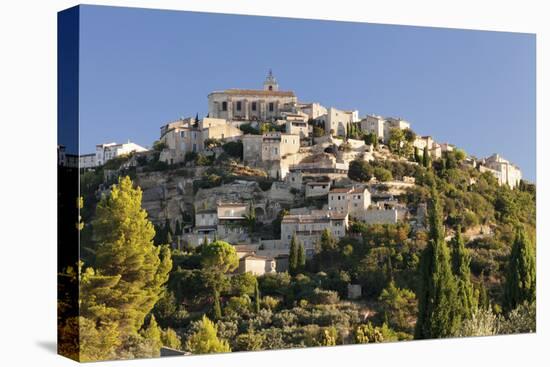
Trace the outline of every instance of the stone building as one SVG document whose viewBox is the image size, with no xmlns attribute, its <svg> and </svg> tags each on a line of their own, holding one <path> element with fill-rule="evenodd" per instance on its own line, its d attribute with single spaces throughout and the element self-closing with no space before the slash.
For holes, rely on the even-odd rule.
<svg viewBox="0 0 550 367">
<path fill-rule="evenodd" d="M 201 210 L 196 210 L 195 215 L 195 225 L 194 230 L 197 234 L 202 235 L 208 235 L 210 237 L 216 232 L 218 223 L 217 209 L 203 209 Z"/>
<path fill-rule="evenodd" d="M 410 123 L 406 121 L 399 118 L 385 117 L 380 116 L 376 115 L 368 115 L 360 121 L 361 130 L 367 133 L 371 133 L 377 136 L 379 140 L 382 140 L 385 144 L 389 141 L 391 129 L 397 128 L 402 130 L 410 128 Z"/>
<path fill-rule="evenodd" d="M 491 172 L 497 179 L 500 185 L 507 184 L 510 188 L 514 188 L 519 185 L 522 178 L 522 174 L 520 169 L 499 155 L 494 153 L 493 155 L 483 160 L 480 165 L 479 168 L 481 172 Z"/>
<path fill-rule="evenodd" d="M 306 198 L 324 196 L 328 194 L 330 190 L 331 185 L 331 181 L 310 181 L 312 182 L 307 182 L 305 185 L 305 196 Z"/>
<path fill-rule="evenodd" d="M 276 132 L 271 132 L 263 135 L 255 135 L 247 134 L 242 137 L 243 147 L 243 160 L 245 164 L 261 168 L 265 170 L 270 177 L 280 180 L 284 179 L 288 173 L 291 165 L 296 163 L 300 160 L 302 155 L 298 154 L 300 149 L 300 136 Z"/>
<path fill-rule="evenodd" d="M 314 253 L 316 245 L 325 229 L 328 229 L 334 237 L 338 239 L 345 236 L 348 223 L 348 217 L 347 213 L 341 213 L 322 210 L 313 210 L 307 214 L 294 214 L 285 215 L 281 223 L 281 244 L 285 247 L 289 246 L 293 235 L 296 234 L 297 240 L 304 244 L 306 252 L 306 256 L 311 257 Z"/>
<path fill-rule="evenodd" d="M 331 107 L 327 109 L 327 113 L 319 117 L 316 119 L 324 124 L 325 132 L 334 136 L 345 136 L 347 132 L 347 128 L 349 123 L 355 122 L 359 122 L 358 111 L 344 111 Z"/>
<path fill-rule="evenodd" d="M 420 154 L 423 154 L 423 150 L 427 147 L 429 151 L 430 150 L 432 149 L 435 142 L 431 136 L 419 136 L 417 135 L 413 143 L 413 147 L 419 148 Z"/>
<path fill-rule="evenodd" d="M 103 165 L 110 160 L 121 156 L 136 152 L 144 152 L 148 149 L 129 141 L 125 143 L 118 144 L 114 142 L 96 145 L 96 149 L 95 153 L 85 154 L 79 156 L 79 166 L 82 168 L 91 168 Z"/>
<path fill-rule="evenodd" d="M 368 209 L 371 203 L 371 197 L 370 193 L 366 187 L 359 188 L 332 188 L 329 193 L 328 198 L 328 206 L 329 210 L 348 214 L 352 217 L 361 218 Z"/>
<path fill-rule="evenodd" d="M 312 102 L 314 103 L 298 103 L 297 107 L 299 111 L 300 111 L 304 113 L 308 116 L 308 119 L 317 119 L 322 116 L 327 114 L 327 108 L 316 102 Z"/>
<path fill-rule="evenodd" d="M 246 216 L 249 212 L 249 204 L 245 203 L 218 203 L 217 210 L 217 232 L 218 238 L 225 240 L 232 243 L 237 242 L 246 241 L 248 238 L 248 232 L 246 226 Z"/>
<path fill-rule="evenodd" d="M 81 155 L 79 157 L 79 168 L 83 168 L 85 169 L 92 168 L 97 166 L 96 155 L 96 153 L 91 153 L 87 154 Z"/>
<path fill-rule="evenodd" d="M 243 147 L 243 159 L 245 163 L 249 162 L 268 161 L 280 161 L 285 155 L 297 153 L 300 147 L 300 135 L 288 134 L 277 132 L 271 132 L 261 135 L 255 135 L 247 134 L 242 137 Z"/>
<path fill-rule="evenodd" d="M 249 89 L 229 89 L 221 91 L 214 91 L 208 95 L 208 113 L 210 117 L 241 121 L 257 120 L 262 121 L 275 120 L 281 117 L 284 112 L 296 112 L 297 98 L 293 91 L 280 91 L 279 86 L 271 71 L 270 71 L 263 85 L 263 89 L 259 90 Z"/>
<path fill-rule="evenodd" d="M 224 119 L 212 118 L 208 117 L 196 122 L 194 118 L 188 118 L 169 123 L 161 127 L 161 136 L 159 141 L 165 144 L 166 148 L 162 151 L 159 160 L 172 164 L 184 162 L 186 153 L 193 152 L 202 152 L 205 148 L 205 140 L 212 139 L 227 141 L 238 140 L 243 134 L 241 130 L 229 124 Z"/>
<path fill-rule="evenodd" d="M 253 254 L 247 254 L 239 259 L 238 273 L 241 274 L 249 272 L 257 276 L 263 275 L 267 273 L 274 273 L 277 271 L 277 267 L 276 260 L 272 258 L 260 256 Z"/>
<path fill-rule="evenodd" d="M 307 122 L 308 121 L 298 120 L 293 120 L 295 119 L 288 120 L 288 118 L 285 124 L 285 130 L 287 134 L 295 135 L 299 135 L 301 139 L 307 138 L 309 135 L 309 126 Z"/>
</svg>

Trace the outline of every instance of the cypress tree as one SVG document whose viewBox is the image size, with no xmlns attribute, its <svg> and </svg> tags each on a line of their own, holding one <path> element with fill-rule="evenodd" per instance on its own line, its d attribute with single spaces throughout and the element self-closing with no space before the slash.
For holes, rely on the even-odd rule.
<svg viewBox="0 0 550 367">
<path fill-rule="evenodd" d="M 477 302 L 478 306 L 478 308 L 486 310 L 488 310 L 490 305 L 489 300 L 486 289 L 484 285 L 484 276 L 483 271 L 480 277 L 481 279 L 477 287 L 478 298 Z"/>
<path fill-rule="evenodd" d="M 475 299 L 473 286 L 471 280 L 470 257 L 464 245 L 464 241 L 461 234 L 461 227 L 458 226 L 455 237 L 453 241 L 453 270 L 457 278 L 457 292 L 458 302 L 460 306 L 461 316 L 462 320 L 470 319 L 472 315 L 477 307 L 477 303 Z"/>
<path fill-rule="evenodd" d="M 214 298 L 213 311 L 214 317 L 216 320 L 220 320 L 222 317 L 222 313 L 220 299 L 220 292 L 219 292 L 216 287 L 214 290 Z"/>
<path fill-rule="evenodd" d="M 531 302 L 535 301 L 536 295 L 536 280 L 535 257 L 534 248 L 522 228 L 518 228 L 510 256 L 505 286 L 505 305 L 508 310 L 514 309 L 525 302 Z"/>
<path fill-rule="evenodd" d="M 297 269 L 301 271 L 302 270 L 304 270 L 306 262 L 305 251 L 304 244 L 300 242 L 298 247 L 297 260 Z"/>
<path fill-rule="evenodd" d="M 182 227 L 179 220 L 176 220 L 175 233 L 173 233 L 177 236 L 183 235 L 182 234 L 183 232 Z"/>
<path fill-rule="evenodd" d="M 260 300 L 261 302 L 260 296 L 259 285 L 257 279 L 255 283 L 254 296 L 254 302 L 255 312 L 258 314 L 260 311 Z"/>
<path fill-rule="evenodd" d="M 418 164 L 422 163 L 421 157 L 420 156 L 419 149 L 416 145 L 414 148 L 414 158 L 415 162 L 420 163 Z"/>
<path fill-rule="evenodd" d="M 430 236 L 427 247 L 423 251 L 419 265 L 420 281 L 418 292 L 418 314 L 415 332 L 415 339 L 422 339 L 449 337 L 455 335 L 460 323 L 456 290 L 456 282 L 452 272 L 449 251 L 444 239 L 444 228 L 442 222 L 442 215 L 437 192 L 433 186 L 429 209 Z"/>
<path fill-rule="evenodd" d="M 431 164 L 431 159 L 429 153 L 429 151 L 427 145 L 424 147 L 423 154 L 423 166 L 427 168 L 429 168 Z"/>
<path fill-rule="evenodd" d="M 298 242 L 296 236 L 296 234 L 294 233 L 291 240 L 289 252 L 289 270 L 290 274 L 295 274 L 298 266 Z"/>
</svg>

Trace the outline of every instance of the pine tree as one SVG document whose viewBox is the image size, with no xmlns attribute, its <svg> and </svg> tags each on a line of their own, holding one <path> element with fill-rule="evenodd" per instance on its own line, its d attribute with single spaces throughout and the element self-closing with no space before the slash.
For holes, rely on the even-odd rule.
<svg viewBox="0 0 550 367">
<path fill-rule="evenodd" d="M 222 315 L 220 300 L 220 293 L 227 279 L 226 273 L 234 271 L 238 266 L 239 262 L 235 247 L 226 242 L 222 241 L 214 241 L 210 243 L 202 246 L 201 255 L 201 264 L 202 264 L 205 277 L 206 285 L 212 290 L 214 299 L 213 312 L 216 319 L 220 319 Z"/>
<path fill-rule="evenodd" d="M 260 297 L 260 293 L 258 281 L 256 280 L 255 284 L 254 295 L 254 306 L 256 314 L 258 314 L 260 311 L 260 301 L 261 301 Z"/>
<path fill-rule="evenodd" d="M 450 337 L 456 334 L 460 321 L 456 291 L 456 282 L 451 269 L 449 251 L 444 239 L 444 228 L 442 222 L 442 216 L 438 196 L 434 186 L 432 192 L 429 209 L 430 236 L 427 247 L 423 251 L 419 265 L 420 281 L 418 292 L 418 314 L 415 332 L 415 338 L 420 339 Z"/>
<path fill-rule="evenodd" d="M 211 321 L 204 315 L 202 319 L 198 324 L 198 330 L 188 338 L 186 345 L 186 349 L 195 354 L 219 353 L 230 352 L 231 350 L 227 342 L 219 339 L 217 335 L 217 328 L 212 321 Z"/>
<path fill-rule="evenodd" d="M 461 227 L 458 226 L 455 237 L 453 241 L 453 270 L 457 278 L 457 295 L 461 313 L 461 317 L 463 321 L 471 318 L 477 307 L 477 302 L 474 296 L 474 290 L 472 282 L 471 283 L 470 257 L 464 245 L 464 241 L 461 234 Z"/>
<path fill-rule="evenodd" d="M 96 217 L 93 222 L 94 234 L 98 242 L 98 246 L 95 266 L 97 273 L 104 277 L 118 278 L 117 283 L 100 295 L 106 300 L 101 303 L 95 300 L 104 309 L 107 305 L 112 311 L 106 317 L 109 321 L 117 321 L 119 332 L 124 336 L 135 335 L 142 326 L 146 315 L 150 312 L 164 290 L 172 264 L 169 247 L 165 246 L 154 246 L 153 239 L 155 234 L 153 226 L 147 218 L 147 212 L 141 208 L 142 192 L 140 188 L 133 188 L 133 184 L 129 177 L 119 178 L 119 183 L 113 186 L 109 195 L 103 197 L 97 206 Z M 86 298 L 86 289 L 81 285 L 81 297 Z M 92 306 L 88 308 L 91 313 L 95 312 L 97 308 Z M 98 317 L 99 324 L 104 317 Z M 94 278 L 90 274 L 90 281 Z"/>
<path fill-rule="evenodd" d="M 536 279 L 535 258 L 534 247 L 527 237 L 523 229 L 518 227 L 516 235 L 509 259 L 508 269 L 506 278 L 505 289 L 505 305 L 508 310 L 514 309 L 525 302 L 532 303 L 536 298 Z"/>
<path fill-rule="evenodd" d="M 301 271 L 305 269 L 306 260 L 305 253 L 305 248 L 303 243 L 300 243 L 298 248 L 297 259 L 297 268 L 300 272 Z"/>
<path fill-rule="evenodd" d="M 296 237 L 296 234 L 294 233 L 291 240 L 289 252 L 289 273 L 293 275 L 296 273 L 298 266 L 298 245 L 299 247 L 298 241 Z"/>
</svg>

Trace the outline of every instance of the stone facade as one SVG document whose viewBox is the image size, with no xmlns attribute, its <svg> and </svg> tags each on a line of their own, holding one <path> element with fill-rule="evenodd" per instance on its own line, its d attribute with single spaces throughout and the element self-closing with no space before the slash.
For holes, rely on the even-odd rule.
<svg viewBox="0 0 550 367">
<path fill-rule="evenodd" d="M 103 165 L 110 160 L 115 158 L 121 156 L 136 152 L 146 152 L 148 149 L 129 141 L 125 143 L 118 144 L 113 142 L 113 143 L 100 144 L 96 145 L 96 152 L 94 153 L 82 155 L 79 158 L 79 163 L 81 168 L 90 168 Z"/>
<path fill-rule="evenodd" d="M 371 195 L 367 188 L 334 188 L 330 190 L 328 197 L 328 208 L 331 210 L 349 214 L 350 216 L 359 218 L 363 216 L 368 209 L 371 203 Z"/>
<path fill-rule="evenodd" d="M 293 135 L 299 135 L 301 139 L 306 138 L 309 136 L 309 126 L 307 122 L 308 121 L 292 120 L 287 120 L 285 124 L 285 129 L 286 133 Z"/>
<path fill-rule="evenodd" d="M 303 244 L 306 251 L 306 255 L 309 257 L 313 255 L 316 245 L 325 229 L 328 229 L 334 237 L 338 239 L 345 236 L 348 223 L 348 215 L 344 213 L 340 213 L 320 210 L 314 210 L 307 214 L 285 215 L 281 223 L 281 245 L 288 248 L 293 235 L 296 234 L 297 239 Z"/>
<path fill-rule="evenodd" d="M 246 121 L 255 120 L 260 121 L 275 120 L 281 117 L 284 112 L 296 112 L 297 98 L 293 91 L 280 91 L 278 84 L 270 71 L 265 81 L 262 90 L 244 89 L 229 89 L 222 91 L 214 91 L 208 95 L 208 113 L 210 117 L 219 118 L 230 120 Z"/>
<path fill-rule="evenodd" d="M 213 139 L 225 141 L 239 140 L 243 134 L 241 130 L 229 124 L 224 119 L 210 118 L 206 117 L 199 121 L 191 118 L 182 119 L 165 125 L 161 127 L 161 135 L 160 142 L 165 144 L 167 148 L 162 151 L 159 159 L 170 164 L 179 163 L 185 161 L 185 155 L 190 152 L 202 152 L 205 148 L 204 144 L 207 139 Z"/>
<path fill-rule="evenodd" d="M 313 102 L 315 103 L 299 103 L 297 107 L 298 107 L 298 110 L 304 113 L 308 116 L 308 119 L 317 119 L 322 116 L 327 114 L 327 108 L 323 106 L 319 103 Z"/>
<path fill-rule="evenodd" d="M 305 185 L 305 196 L 306 198 L 324 196 L 328 194 L 330 190 L 331 185 L 330 181 L 325 181 L 327 182 L 307 182 Z"/>
<path fill-rule="evenodd" d="M 248 254 L 240 258 L 239 262 L 238 273 L 240 274 L 244 273 L 249 272 L 257 276 L 263 275 L 267 273 L 273 273 L 277 272 L 276 260 L 272 258 L 265 257 L 252 254 Z"/>
<path fill-rule="evenodd" d="M 399 118 L 385 117 L 374 115 L 368 115 L 360 121 L 361 131 L 368 133 L 373 133 L 381 140 L 385 143 L 389 141 L 391 129 L 397 128 L 402 130 L 410 128 L 410 123 L 406 121 Z"/>
<path fill-rule="evenodd" d="M 499 155 L 494 153 L 493 155 L 485 159 L 481 162 L 480 169 L 481 172 L 491 172 L 497 179 L 500 185 L 507 184 L 510 188 L 514 188 L 519 185 L 522 178 L 522 174 L 520 169 Z"/>
<path fill-rule="evenodd" d="M 359 121 L 358 115 L 358 111 L 345 111 L 330 107 L 328 109 L 326 114 L 319 117 L 316 119 L 323 122 L 326 132 L 334 136 L 346 136 L 348 124 Z"/>
</svg>

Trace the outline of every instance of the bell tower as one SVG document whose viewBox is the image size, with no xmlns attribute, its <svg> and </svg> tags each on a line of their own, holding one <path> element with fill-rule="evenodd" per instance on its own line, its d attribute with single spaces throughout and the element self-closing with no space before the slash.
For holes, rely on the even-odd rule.
<svg viewBox="0 0 550 367">
<path fill-rule="evenodd" d="M 266 79 L 263 84 L 265 92 L 266 91 L 278 91 L 278 84 L 273 74 L 271 69 L 270 68 L 267 76 Z"/>
</svg>

